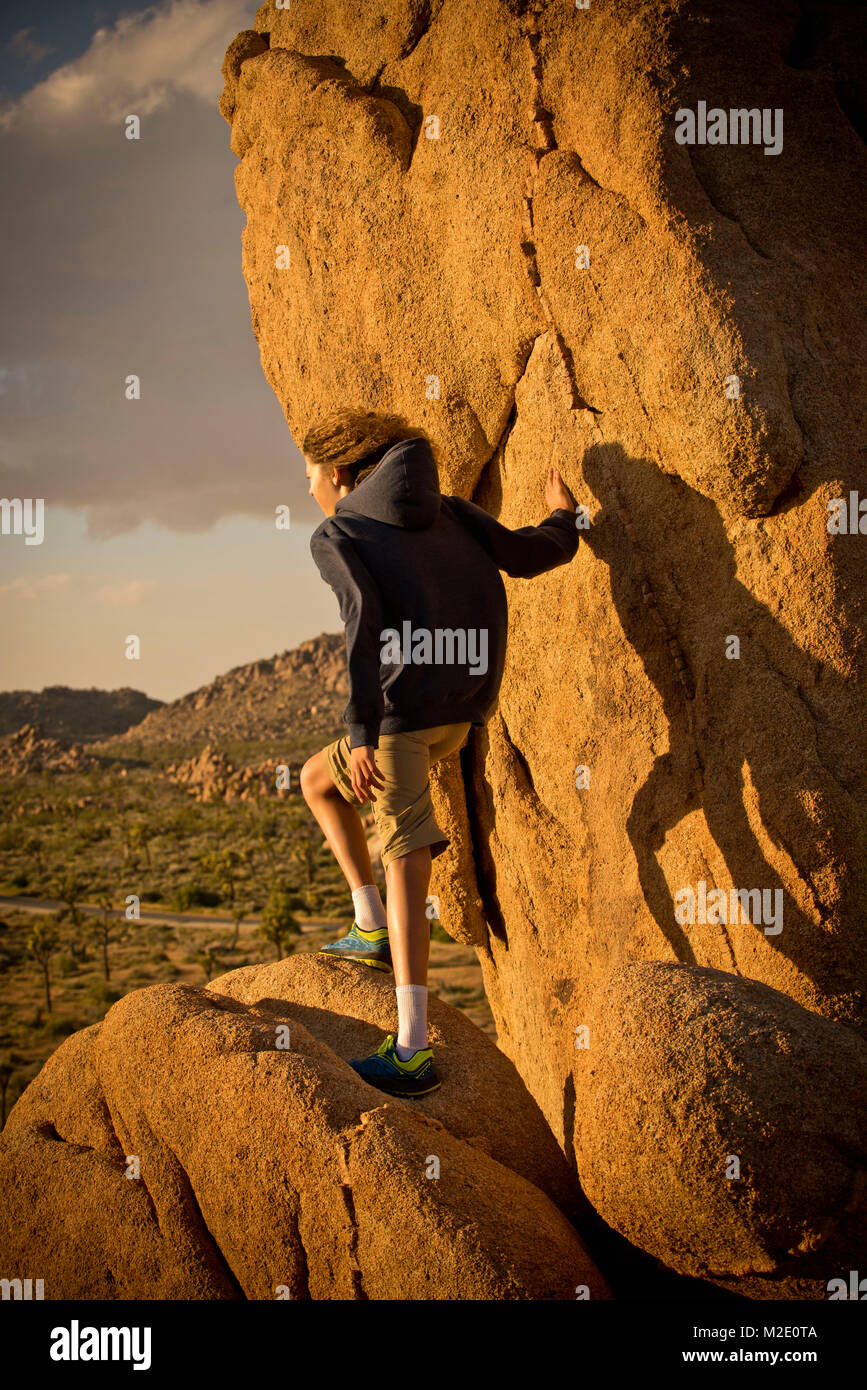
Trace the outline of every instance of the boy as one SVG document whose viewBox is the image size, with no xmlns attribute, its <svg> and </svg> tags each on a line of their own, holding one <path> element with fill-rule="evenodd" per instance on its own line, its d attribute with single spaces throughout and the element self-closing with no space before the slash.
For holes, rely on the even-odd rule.
<svg viewBox="0 0 867 1390">
<path fill-rule="evenodd" d="M 449 844 L 435 820 L 429 789 L 429 765 L 461 747 L 472 724 L 483 725 L 496 703 L 505 659 L 507 604 L 500 569 L 514 577 L 533 577 L 573 558 L 578 544 L 574 499 L 554 467 L 549 470 L 544 496 L 552 514 L 538 526 L 509 531 L 479 507 L 459 497 L 442 496 L 430 441 L 399 417 L 340 410 L 309 431 L 303 445 L 310 491 L 327 517 L 311 537 L 311 552 L 323 578 L 336 591 L 345 628 L 350 697 L 344 716 L 349 732 L 304 763 L 301 790 L 349 884 L 356 918 L 348 935 L 322 949 L 324 954 L 394 972 L 399 1022 L 397 1036 L 389 1033 L 371 1057 L 349 1063 L 370 1084 L 393 1095 L 425 1096 L 440 1086 L 427 1036 L 427 972 L 430 930 L 426 909 L 432 862 Z M 372 802 L 386 880 L 387 917 L 376 886 L 358 807 Z"/>
</svg>

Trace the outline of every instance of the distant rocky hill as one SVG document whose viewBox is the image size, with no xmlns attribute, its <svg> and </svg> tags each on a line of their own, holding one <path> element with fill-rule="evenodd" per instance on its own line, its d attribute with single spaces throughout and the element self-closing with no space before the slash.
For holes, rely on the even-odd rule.
<svg viewBox="0 0 867 1390">
<path fill-rule="evenodd" d="M 65 743 L 45 735 L 45 731 L 37 724 L 27 724 L 22 728 L 0 740 L 0 775 L 13 776 L 36 771 L 49 771 L 54 773 L 88 771 L 99 766 L 98 761 L 87 753 L 80 743 Z"/>
<path fill-rule="evenodd" d="M 137 744 L 152 745 L 197 742 L 217 744 L 230 740 L 279 739 L 298 732 L 327 735 L 339 732 L 348 692 L 343 634 L 323 634 L 305 641 L 292 650 L 230 670 L 210 683 L 147 714 L 141 722 L 115 737 L 101 741 L 100 747 L 108 752 Z"/>
<path fill-rule="evenodd" d="M 77 741 L 91 741 L 122 733 L 131 726 L 139 724 L 147 715 L 161 707 L 162 702 L 129 687 L 108 691 L 92 687 L 81 689 L 59 685 L 47 687 L 39 692 L 21 690 L 0 692 L 0 738 L 18 732 L 28 725 L 38 726 L 44 737 Z"/>
</svg>

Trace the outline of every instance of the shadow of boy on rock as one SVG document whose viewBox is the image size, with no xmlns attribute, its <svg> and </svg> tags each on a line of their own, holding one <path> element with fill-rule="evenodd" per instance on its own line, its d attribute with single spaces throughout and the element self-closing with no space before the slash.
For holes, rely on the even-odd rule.
<svg viewBox="0 0 867 1390">
<path fill-rule="evenodd" d="M 857 729 L 857 692 L 830 663 L 821 664 L 798 647 L 788 630 L 737 578 L 735 553 L 715 504 L 649 460 L 632 457 L 619 445 L 593 445 L 583 457 L 583 476 L 602 506 L 583 540 L 609 570 L 612 595 L 622 628 L 660 695 L 669 729 L 669 751 L 659 756 L 628 810 L 626 828 L 636 857 L 642 891 L 658 925 L 681 962 L 697 963 L 687 927 L 681 924 L 658 855 L 668 832 L 699 807 L 736 888 L 783 888 L 783 930 L 766 938 L 812 983 L 822 1011 L 855 1023 L 864 1007 L 863 956 L 851 927 L 865 896 L 864 853 L 853 853 L 865 840 L 863 817 L 839 774 L 844 767 L 835 733 L 849 711 Z M 746 769 L 755 791 L 760 820 L 772 844 L 796 865 L 802 908 L 763 854 L 745 807 Z M 670 634 L 682 648 L 696 696 L 690 701 L 666 642 Z M 642 594 L 642 582 L 650 579 L 667 632 L 657 624 Z M 740 638 L 739 660 L 725 656 L 730 635 Z M 763 931 L 761 926 L 737 925 L 734 932 Z"/>
</svg>

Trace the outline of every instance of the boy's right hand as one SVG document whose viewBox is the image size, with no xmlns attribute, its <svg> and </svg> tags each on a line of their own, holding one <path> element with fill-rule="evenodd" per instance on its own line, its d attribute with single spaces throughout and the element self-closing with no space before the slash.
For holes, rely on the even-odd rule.
<svg viewBox="0 0 867 1390">
<path fill-rule="evenodd" d="M 358 801 L 365 804 L 368 800 L 375 802 L 377 798 L 373 795 L 372 786 L 383 787 L 385 784 L 383 776 L 374 759 L 375 748 L 369 745 L 354 747 L 350 753 L 350 774 L 353 791 Z"/>
<path fill-rule="evenodd" d="M 561 508 L 572 511 L 576 510 L 576 502 L 570 491 L 563 482 L 558 470 L 552 465 L 549 470 L 545 488 L 545 498 L 550 510 Z"/>
</svg>

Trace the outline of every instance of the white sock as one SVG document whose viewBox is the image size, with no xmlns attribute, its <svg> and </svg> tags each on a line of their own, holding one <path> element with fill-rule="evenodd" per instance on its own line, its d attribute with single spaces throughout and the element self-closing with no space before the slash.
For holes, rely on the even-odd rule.
<svg viewBox="0 0 867 1390">
<path fill-rule="evenodd" d="M 396 987 L 399 1023 L 399 1029 L 396 1048 L 398 1058 L 405 1061 L 416 1051 L 427 1047 L 427 1006 L 428 990 L 426 986 L 409 984 Z"/>
<path fill-rule="evenodd" d="M 378 888 L 375 884 L 363 886 L 352 891 L 352 898 L 354 906 L 355 922 L 362 931 L 375 931 L 379 929 L 387 929 L 387 919 Z"/>
</svg>

